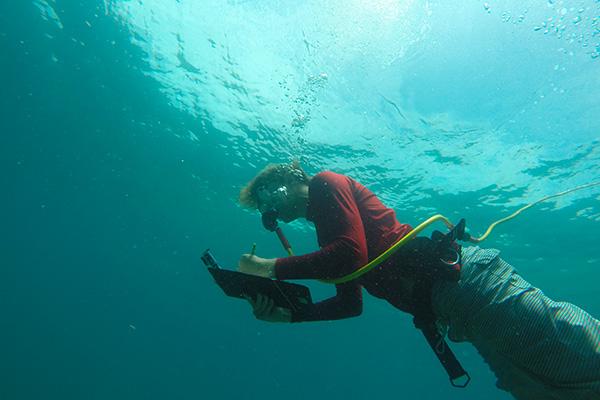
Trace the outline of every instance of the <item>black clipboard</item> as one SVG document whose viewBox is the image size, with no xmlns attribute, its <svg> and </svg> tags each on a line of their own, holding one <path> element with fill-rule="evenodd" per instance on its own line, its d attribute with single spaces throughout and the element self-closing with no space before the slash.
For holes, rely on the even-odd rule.
<svg viewBox="0 0 600 400">
<path fill-rule="evenodd" d="M 260 277 L 230 270 L 222 269 L 207 249 L 202 256 L 202 260 L 215 281 L 221 288 L 225 294 L 231 297 L 242 298 L 248 296 L 255 299 L 259 293 L 272 299 L 275 305 L 281 307 L 289 309 L 293 311 L 298 311 L 313 304 L 309 288 L 302 285 Z"/>
</svg>

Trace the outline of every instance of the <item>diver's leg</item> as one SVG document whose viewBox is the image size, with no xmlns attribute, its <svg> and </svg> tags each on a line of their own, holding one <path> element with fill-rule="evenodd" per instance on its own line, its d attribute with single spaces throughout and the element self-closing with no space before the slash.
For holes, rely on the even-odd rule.
<svg viewBox="0 0 600 400">
<path fill-rule="evenodd" d="M 478 249 L 469 251 L 465 258 L 464 273 L 456 287 L 444 286 L 434 300 L 442 317 L 450 326 L 450 337 L 459 340 L 468 340 L 475 346 L 497 376 L 499 388 L 509 391 L 518 399 L 600 400 L 600 322 L 581 309 L 569 303 L 553 301 L 527 282 L 507 263 L 499 257 L 485 257 L 487 250 Z"/>
<path fill-rule="evenodd" d="M 556 302 L 547 297 L 541 290 L 532 286 L 516 273 L 511 266 L 498 257 L 495 268 L 492 264 L 488 271 L 490 278 L 487 282 L 495 288 L 495 294 L 490 300 L 489 306 L 491 313 L 488 318 L 481 318 L 480 323 L 487 325 L 473 330 L 473 342 L 499 377 L 499 385 L 521 397 L 531 399 L 600 400 L 600 322 L 575 305 L 565 302 Z M 502 273 L 510 285 L 498 285 Z M 506 367 L 510 363 L 514 366 Z"/>
</svg>

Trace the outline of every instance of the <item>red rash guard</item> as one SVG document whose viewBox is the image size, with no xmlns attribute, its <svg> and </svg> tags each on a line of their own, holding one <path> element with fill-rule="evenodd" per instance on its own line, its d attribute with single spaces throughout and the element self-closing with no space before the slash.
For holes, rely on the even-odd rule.
<svg viewBox="0 0 600 400">
<path fill-rule="evenodd" d="M 349 274 L 381 254 L 412 229 L 408 224 L 399 224 L 393 210 L 386 207 L 371 191 L 349 177 L 331 172 L 322 172 L 314 177 L 309 184 L 309 198 L 306 218 L 315 224 L 320 250 L 309 254 L 276 259 L 275 271 L 276 279 L 317 279 L 338 278 Z M 362 286 L 373 296 L 385 299 L 398 308 L 408 312 L 406 292 L 403 288 L 406 284 L 402 267 L 397 253 L 384 263 L 355 280 L 344 284 L 336 285 L 337 293 L 335 297 L 316 303 L 307 309 L 293 314 L 292 322 L 340 319 L 359 315 L 362 311 Z"/>
</svg>

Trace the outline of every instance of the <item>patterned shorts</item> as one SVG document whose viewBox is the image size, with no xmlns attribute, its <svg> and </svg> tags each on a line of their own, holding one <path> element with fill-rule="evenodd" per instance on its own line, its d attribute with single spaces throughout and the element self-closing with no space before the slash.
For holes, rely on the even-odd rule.
<svg viewBox="0 0 600 400">
<path fill-rule="evenodd" d="M 521 277 L 513 267 L 500 258 L 498 250 L 469 247 L 463 249 L 463 268 L 459 283 L 444 282 L 435 285 L 433 295 L 433 307 L 442 324 L 448 326 L 448 336 L 452 341 L 471 341 L 496 375 L 498 387 L 511 393 L 517 399 L 538 400 L 600 400 L 600 322 L 581 309 L 569 303 L 553 301 Z"/>
</svg>

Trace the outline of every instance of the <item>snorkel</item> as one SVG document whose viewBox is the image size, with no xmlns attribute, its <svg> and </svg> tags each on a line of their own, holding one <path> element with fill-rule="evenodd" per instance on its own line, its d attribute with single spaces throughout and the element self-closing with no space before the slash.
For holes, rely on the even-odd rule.
<svg viewBox="0 0 600 400">
<path fill-rule="evenodd" d="M 261 217 L 263 225 L 267 230 L 276 233 L 282 245 L 288 254 L 288 255 L 292 256 L 293 252 L 290 244 L 283 232 L 279 226 L 277 220 L 279 213 L 275 208 L 271 208 L 265 212 L 263 212 Z"/>
<path fill-rule="evenodd" d="M 290 244 L 280 227 L 278 225 L 279 210 L 277 209 L 288 199 L 288 191 L 287 186 L 283 185 L 270 190 L 263 186 L 264 187 L 259 188 L 257 193 L 259 201 L 259 211 L 262 213 L 261 218 L 264 228 L 271 232 L 275 232 L 288 255 L 292 256 L 293 252 Z"/>
</svg>

